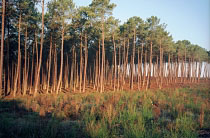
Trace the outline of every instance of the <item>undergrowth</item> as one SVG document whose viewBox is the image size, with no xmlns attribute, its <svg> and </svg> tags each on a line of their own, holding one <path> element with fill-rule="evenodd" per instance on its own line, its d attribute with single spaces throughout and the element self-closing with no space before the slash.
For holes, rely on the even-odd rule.
<svg viewBox="0 0 210 138">
<path fill-rule="evenodd" d="M 207 87 L 199 87 L 193 88 L 185 88 L 169 89 L 144 91 L 128 92 L 124 91 L 120 92 L 109 92 L 101 94 L 97 93 L 73 94 L 62 94 L 54 96 L 50 95 L 41 95 L 35 98 L 29 97 L 23 97 L 11 100 L 12 99 L 0 99 L 0 137 L 39 137 L 43 138 L 50 137 L 54 138 L 61 137 L 75 137 L 112 138 L 142 138 L 146 137 L 150 138 L 165 137 L 181 138 L 179 137 L 191 138 L 200 136 L 200 130 L 204 129 L 208 131 L 210 128 L 210 104 L 210 91 Z"/>
</svg>

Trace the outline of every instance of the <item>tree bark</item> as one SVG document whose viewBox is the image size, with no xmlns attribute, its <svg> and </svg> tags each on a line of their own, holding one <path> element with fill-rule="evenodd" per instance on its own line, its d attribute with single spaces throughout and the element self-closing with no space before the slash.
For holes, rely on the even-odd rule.
<svg viewBox="0 0 210 138">
<path fill-rule="evenodd" d="M 143 43 L 142 41 L 141 50 L 141 55 L 140 59 L 141 57 L 140 62 L 140 89 L 142 85 L 142 69 L 143 71 L 142 67 L 143 61 L 142 63 L 143 55 Z"/>
<path fill-rule="evenodd" d="M 112 37 L 114 48 L 114 84 L 113 88 L 114 86 L 114 90 L 115 92 L 116 84 L 116 80 L 117 66 L 116 53 L 116 47 L 114 35 L 113 33 Z"/>
<path fill-rule="evenodd" d="M 26 49 L 27 45 L 27 27 L 26 25 L 25 38 L 24 53 L 25 54 L 24 57 L 24 70 L 23 85 L 23 95 L 27 94 L 26 93 L 27 87 L 27 47 Z"/>
<path fill-rule="evenodd" d="M 88 52 L 87 39 L 87 35 L 85 32 L 85 59 L 84 72 L 83 86 L 83 92 L 85 92 L 86 82 L 86 76 L 87 78 L 86 74 L 87 70 L 88 56 Z"/>
<path fill-rule="evenodd" d="M 62 28 L 62 38 L 61 51 L 61 59 L 60 68 L 60 72 L 59 79 L 56 91 L 56 94 L 60 93 L 59 92 L 59 90 L 62 85 L 60 84 L 62 84 L 62 80 L 63 68 L 63 53 L 64 39 L 64 23 L 63 21 Z"/>
<path fill-rule="evenodd" d="M 151 75 L 152 63 L 152 42 L 150 42 L 150 64 L 148 72 L 148 74 L 147 78 L 148 76 L 147 81 L 146 89 L 147 91 L 149 87 L 150 88 L 151 79 Z"/>
<path fill-rule="evenodd" d="M 132 57 L 131 70 L 131 87 L 130 85 L 131 90 L 133 90 L 134 76 L 134 68 L 135 64 L 134 66 L 135 52 L 136 38 L 136 29 L 134 29 L 133 40 L 133 47 L 132 51 L 133 49 L 132 53 Z"/>
<path fill-rule="evenodd" d="M 18 29 L 19 27 L 18 38 L 18 62 L 17 69 L 15 73 L 16 74 L 15 77 L 14 86 L 14 90 L 13 97 L 16 97 L 16 93 L 17 89 L 18 78 L 20 78 L 19 74 L 20 76 L 20 70 L 21 72 L 20 68 L 21 64 L 20 66 L 21 62 L 21 58 L 20 43 L 20 39 L 21 25 L 21 15 L 20 13 L 19 20 L 19 24 Z"/>
<path fill-rule="evenodd" d="M 3 57 L 4 51 L 3 53 L 4 47 L 4 25 L 5 11 L 5 0 L 2 0 L 2 26 L 1 41 L 1 49 L 0 54 L 1 52 L 0 59 L 0 98 L 3 93 L 2 90 L 2 79 L 3 65 L 3 59 L 4 55 Z"/>
<path fill-rule="evenodd" d="M 105 56 L 104 41 L 105 37 L 104 39 L 104 16 L 102 16 L 102 24 L 101 28 L 102 32 L 102 55 L 101 70 L 101 75 L 100 80 L 101 78 L 100 83 L 100 93 L 104 92 L 103 91 L 104 79 L 104 68 Z"/>
<path fill-rule="evenodd" d="M 120 78 L 121 74 L 120 76 L 121 72 L 120 69 L 121 63 L 121 59 L 120 52 L 121 50 L 119 45 L 119 50 L 118 48 L 119 52 L 118 50 L 119 54 L 118 56 L 119 60 L 118 65 L 119 63 L 118 68 L 118 86 L 117 88 L 119 91 L 120 87 Z"/>
<path fill-rule="evenodd" d="M 50 77 L 51 73 L 50 75 L 51 71 L 51 58 L 52 44 L 52 36 L 50 36 L 50 45 L 49 58 L 48 72 L 48 77 L 47 82 L 48 80 L 47 85 L 47 92 L 46 90 L 47 94 L 49 93 L 49 89 Z"/>
<path fill-rule="evenodd" d="M 82 81 L 83 67 L 83 59 L 82 46 L 83 48 L 82 39 L 82 33 L 79 35 L 81 35 L 80 38 L 80 81 L 79 90 L 81 94 L 82 85 Z"/>
<path fill-rule="evenodd" d="M 36 97 L 37 93 L 38 89 L 37 91 L 38 84 L 40 77 L 40 72 L 42 61 L 42 50 L 43 46 L 44 34 L 44 0 L 42 0 L 42 27 L 41 40 L 40 49 L 39 62 L 38 66 L 37 75 L 35 82 L 35 86 L 34 97 Z"/>
</svg>

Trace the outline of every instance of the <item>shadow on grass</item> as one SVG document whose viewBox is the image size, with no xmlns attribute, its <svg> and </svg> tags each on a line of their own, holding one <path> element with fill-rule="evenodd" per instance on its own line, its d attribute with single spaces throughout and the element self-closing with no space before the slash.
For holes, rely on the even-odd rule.
<svg viewBox="0 0 210 138">
<path fill-rule="evenodd" d="M 85 130 L 83 125 L 77 121 L 63 120 L 53 117 L 51 113 L 44 115 L 46 116 L 40 116 L 39 113 L 33 112 L 32 110 L 28 110 L 22 106 L 21 105 L 22 102 L 19 100 L 4 100 L 0 99 L 0 137 L 5 138 L 49 138 L 47 137 L 54 138 L 66 138 L 64 137 L 80 138 L 89 137 L 87 132 Z"/>
</svg>

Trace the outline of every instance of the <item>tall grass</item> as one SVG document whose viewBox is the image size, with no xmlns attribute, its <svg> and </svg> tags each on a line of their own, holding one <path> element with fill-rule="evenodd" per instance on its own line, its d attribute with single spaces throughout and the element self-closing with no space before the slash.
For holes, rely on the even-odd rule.
<svg viewBox="0 0 210 138">
<path fill-rule="evenodd" d="M 97 93 L 85 94 L 61 94 L 57 96 L 43 95 L 36 98 L 29 97 L 11 101 L 9 100 L 1 100 L 0 103 L 1 110 L 0 119 L 0 137 L 82 137 L 105 138 L 116 138 L 120 137 L 124 138 L 159 137 L 172 137 L 176 138 L 183 137 L 197 137 L 199 134 L 199 130 L 205 128 L 210 128 L 208 121 L 210 121 L 210 116 L 209 89 L 199 87 L 194 89 L 187 88 L 146 91 L 128 92 L 109 92 L 101 94 Z"/>
</svg>

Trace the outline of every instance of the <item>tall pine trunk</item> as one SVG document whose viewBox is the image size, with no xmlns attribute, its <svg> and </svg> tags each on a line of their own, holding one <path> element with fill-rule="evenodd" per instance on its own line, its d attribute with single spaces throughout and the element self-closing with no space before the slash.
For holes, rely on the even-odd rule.
<svg viewBox="0 0 210 138">
<path fill-rule="evenodd" d="M 116 84 L 116 78 L 117 70 L 117 66 L 116 53 L 116 47 L 114 35 L 113 33 L 112 37 L 114 49 L 114 87 L 113 85 L 114 89 L 115 92 Z"/>
<path fill-rule="evenodd" d="M 2 0 L 2 26 L 1 41 L 1 49 L 0 54 L 1 52 L 0 59 L 0 98 L 3 93 L 2 90 L 2 79 L 3 65 L 3 59 L 4 55 L 3 57 L 4 51 L 3 53 L 4 47 L 4 25 L 5 11 L 5 0 Z"/>
<path fill-rule="evenodd" d="M 42 30 L 41 37 L 40 52 L 38 65 L 37 74 L 35 81 L 35 86 L 34 97 L 36 97 L 38 89 L 38 87 L 37 89 L 40 77 L 40 72 L 42 61 L 42 51 L 43 47 L 44 33 L 44 0 L 42 0 Z"/>
<path fill-rule="evenodd" d="M 130 86 L 131 90 L 133 90 L 134 76 L 134 70 L 135 66 L 134 62 L 135 56 L 135 52 L 136 38 L 136 29 L 134 29 L 133 40 L 133 44 L 132 55 L 131 68 L 131 81 Z"/>
<path fill-rule="evenodd" d="M 26 25 L 25 38 L 24 53 L 24 70 L 23 85 L 23 95 L 25 95 L 27 90 L 27 79 L 28 81 L 27 75 L 28 77 L 27 72 L 27 27 Z"/>
<path fill-rule="evenodd" d="M 84 73 L 83 86 L 83 92 L 85 92 L 86 82 L 86 81 L 87 75 L 86 77 L 87 70 L 88 56 L 88 52 L 87 39 L 87 35 L 85 32 L 85 60 L 84 69 Z"/>
<path fill-rule="evenodd" d="M 21 25 L 21 15 L 20 13 L 19 20 L 19 25 L 18 28 L 19 28 L 18 32 L 19 30 L 18 35 L 18 62 L 17 69 L 15 73 L 14 88 L 13 97 L 16 97 L 17 89 L 18 78 L 20 78 L 20 72 L 21 72 L 20 68 L 21 64 L 20 66 L 21 62 L 21 58 L 20 43 L 20 39 Z"/>
<path fill-rule="evenodd" d="M 46 89 L 47 95 L 49 93 L 49 89 L 50 77 L 51 73 L 50 75 L 51 71 L 51 58 L 52 44 L 52 36 L 50 36 L 50 45 L 49 58 L 48 72 L 47 86 L 47 91 Z"/>
<path fill-rule="evenodd" d="M 104 36 L 104 15 L 102 18 L 102 24 L 101 28 L 102 32 L 102 56 L 101 69 L 100 84 L 100 93 L 104 92 L 103 91 L 104 83 L 104 69 L 105 55 L 104 40 L 105 39 Z"/>
<path fill-rule="evenodd" d="M 151 41 L 150 44 L 150 61 L 148 73 L 147 76 L 148 74 L 147 78 L 147 82 L 146 89 L 147 91 L 149 87 L 150 88 L 151 81 L 151 77 L 152 63 L 152 45 L 153 45 Z"/>
<path fill-rule="evenodd" d="M 83 67 L 83 55 L 82 51 L 83 47 L 82 40 L 82 34 L 81 32 L 80 41 L 80 79 L 79 83 L 80 81 L 79 90 L 81 94 L 82 85 L 82 81 Z"/>
<path fill-rule="evenodd" d="M 61 55 L 60 68 L 60 73 L 57 87 L 56 92 L 57 95 L 59 92 L 59 90 L 62 85 L 62 80 L 63 66 L 63 53 L 64 39 L 64 23 L 63 21 L 62 28 L 62 38 L 61 51 Z"/>
</svg>

